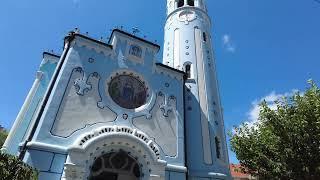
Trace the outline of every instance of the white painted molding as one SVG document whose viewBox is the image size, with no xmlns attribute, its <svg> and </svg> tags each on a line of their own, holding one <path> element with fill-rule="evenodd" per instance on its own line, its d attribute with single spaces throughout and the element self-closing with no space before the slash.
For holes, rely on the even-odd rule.
<svg viewBox="0 0 320 180">
<path fill-rule="evenodd" d="M 33 149 L 38 150 L 42 150 L 54 152 L 59 153 L 66 154 L 68 150 L 66 147 L 59 146 L 57 145 L 49 144 L 45 143 L 37 142 L 32 141 L 27 143 L 27 147 Z"/>
<path fill-rule="evenodd" d="M 171 171 L 175 171 L 185 173 L 187 172 L 187 167 L 183 166 L 173 165 L 171 164 L 167 164 L 166 169 L 167 170 Z"/>
<path fill-rule="evenodd" d="M 106 56 L 110 56 L 112 60 L 116 59 L 116 53 L 112 48 L 108 47 L 102 45 L 86 39 L 82 38 L 78 36 L 77 35 L 74 41 L 74 45 L 78 46 L 79 47 L 84 47 L 90 50 L 94 50 L 95 52 L 99 54 L 102 53 Z"/>
<path fill-rule="evenodd" d="M 36 75 L 36 79 L 41 80 L 44 74 L 42 71 L 37 71 Z"/>
<path fill-rule="evenodd" d="M 12 144 L 11 144 L 13 140 L 14 135 L 17 134 L 18 128 L 20 127 L 23 120 L 29 108 L 30 104 L 36 93 L 40 84 L 41 78 L 38 78 L 39 76 L 42 77 L 42 73 L 37 73 L 37 76 L 32 86 L 20 111 L 8 135 L 6 140 L 1 149 L 1 151 L 7 152 Z"/>
<path fill-rule="evenodd" d="M 48 54 L 44 54 L 43 60 L 41 64 L 42 65 L 48 63 L 53 64 L 57 64 L 59 62 L 60 58 L 58 57 L 53 56 Z"/>
<path fill-rule="evenodd" d="M 155 72 L 159 74 L 164 74 L 174 79 L 176 79 L 182 81 L 183 79 L 183 75 L 181 73 L 175 72 L 164 67 L 159 66 L 155 66 Z"/>
<path fill-rule="evenodd" d="M 63 180 L 73 180 L 81 176 L 83 180 L 90 176 L 90 166 L 94 163 L 95 159 L 106 153 L 115 152 L 122 150 L 131 154 L 131 156 L 135 157 L 141 166 L 141 172 L 145 175 L 140 180 L 158 179 L 164 180 L 165 176 L 165 168 L 168 162 L 160 160 L 160 156 L 158 147 L 149 137 L 139 130 L 123 126 L 105 126 L 92 131 L 79 137 L 75 142 L 68 150 L 68 157 L 64 167 Z"/>
<path fill-rule="evenodd" d="M 208 175 L 214 178 L 220 178 L 227 179 L 228 176 L 226 174 L 211 172 L 209 172 Z"/>
</svg>

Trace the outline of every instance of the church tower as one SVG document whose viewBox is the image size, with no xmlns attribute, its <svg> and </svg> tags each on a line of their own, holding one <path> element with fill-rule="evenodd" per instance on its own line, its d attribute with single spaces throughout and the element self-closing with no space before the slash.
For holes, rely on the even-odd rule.
<svg viewBox="0 0 320 180">
<path fill-rule="evenodd" d="M 211 29 L 212 23 L 207 11 L 205 0 L 167 0 L 167 18 L 165 28 L 165 34 L 163 56 L 163 64 L 185 72 L 187 76 L 184 93 L 185 99 L 185 111 L 186 165 L 188 169 L 188 175 L 189 179 L 199 179 L 200 177 L 213 178 L 229 178 L 228 158 L 226 140 L 224 126 L 223 115 L 216 73 L 215 60 L 213 56 Z"/>
</svg>

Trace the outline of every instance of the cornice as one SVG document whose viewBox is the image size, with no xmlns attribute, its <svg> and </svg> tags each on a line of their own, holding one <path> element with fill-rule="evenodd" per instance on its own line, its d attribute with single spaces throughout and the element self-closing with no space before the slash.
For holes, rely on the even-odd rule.
<svg viewBox="0 0 320 180">
<path fill-rule="evenodd" d="M 166 22 L 167 23 L 171 17 L 177 13 L 182 11 L 189 10 L 202 13 L 206 18 L 208 20 L 210 27 L 212 24 L 212 22 L 210 17 L 206 11 L 200 8 L 191 6 L 184 6 L 186 7 L 181 7 L 176 9 L 167 15 Z"/>
</svg>

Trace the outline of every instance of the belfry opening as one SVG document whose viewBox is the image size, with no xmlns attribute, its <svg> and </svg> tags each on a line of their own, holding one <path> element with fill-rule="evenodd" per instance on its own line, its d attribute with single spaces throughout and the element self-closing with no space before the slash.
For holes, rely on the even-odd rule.
<svg viewBox="0 0 320 180">
<path fill-rule="evenodd" d="M 178 3 L 178 8 L 185 6 L 184 5 L 184 0 L 179 0 Z"/>
<path fill-rule="evenodd" d="M 187 2 L 189 6 L 194 6 L 194 0 L 188 0 Z"/>
</svg>

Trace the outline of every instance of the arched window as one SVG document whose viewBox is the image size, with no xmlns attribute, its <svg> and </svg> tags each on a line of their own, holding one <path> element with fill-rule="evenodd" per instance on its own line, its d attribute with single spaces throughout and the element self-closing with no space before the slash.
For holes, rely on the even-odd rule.
<svg viewBox="0 0 320 180">
<path fill-rule="evenodd" d="M 218 137 L 215 137 L 216 152 L 216 156 L 219 160 L 221 157 L 221 146 L 220 141 Z"/>
<path fill-rule="evenodd" d="M 189 6 L 194 6 L 195 5 L 194 0 L 188 0 L 187 2 Z"/>
<path fill-rule="evenodd" d="M 189 64 L 188 63 L 185 67 L 185 73 L 187 74 L 187 78 L 191 78 L 191 65 Z"/>
<path fill-rule="evenodd" d="M 184 5 L 184 0 L 178 0 L 178 8 L 185 6 Z"/>
<path fill-rule="evenodd" d="M 133 45 L 130 46 L 129 54 L 133 55 L 140 58 L 142 57 L 142 50 L 139 46 Z"/>
<path fill-rule="evenodd" d="M 99 180 L 104 179 L 113 180 L 122 179 L 139 180 L 143 176 L 141 172 L 141 168 L 135 158 L 130 156 L 127 152 L 121 151 L 119 152 L 113 152 L 106 154 L 102 155 L 102 156 L 97 158 L 92 165 L 90 175 L 88 179 L 91 180 Z"/>
<path fill-rule="evenodd" d="M 207 41 L 207 37 L 205 32 L 203 32 L 203 41 L 206 42 Z"/>
</svg>

